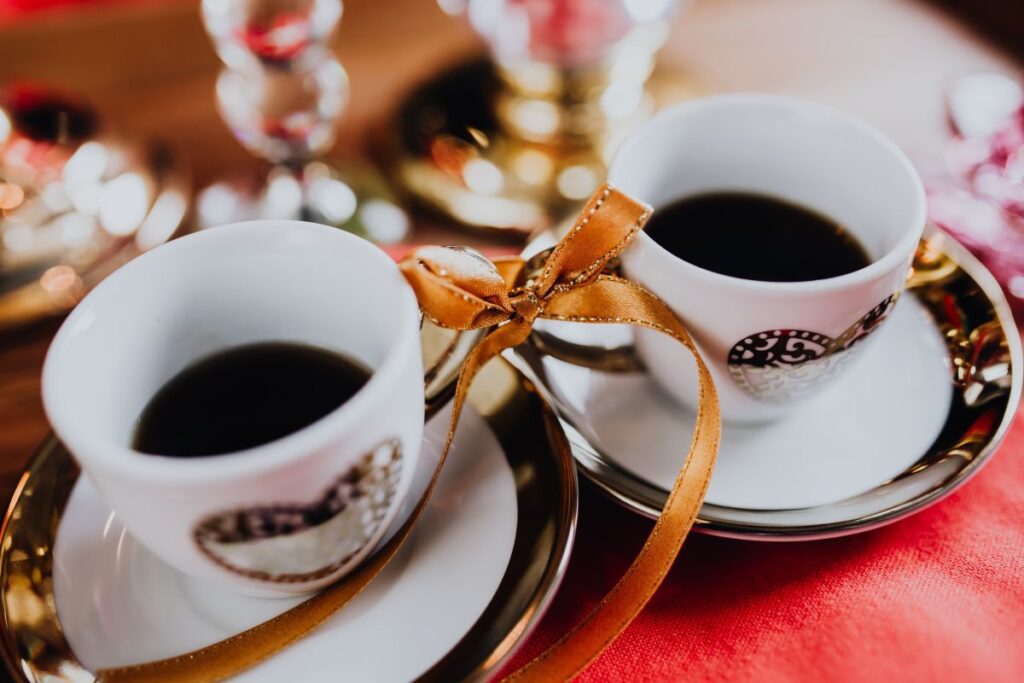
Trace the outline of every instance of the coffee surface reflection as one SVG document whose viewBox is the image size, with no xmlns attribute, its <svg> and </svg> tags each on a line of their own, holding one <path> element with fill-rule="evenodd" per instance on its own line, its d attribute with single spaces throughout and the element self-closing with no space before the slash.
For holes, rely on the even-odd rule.
<svg viewBox="0 0 1024 683">
<path fill-rule="evenodd" d="M 143 453 L 182 457 L 210 456 L 253 448 L 282 438 L 311 424 L 336 409 L 357 393 L 371 375 L 362 365 L 343 355 L 310 345 L 284 342 L 263 342 L 227 349 L 200 360 L 177 374 L 154 395 L 140 415 L 132 447 Z"/>
<path fill-rule="evenodd" d="M 839 223 L 810 209 L 770 196 L 737 192 L 716 192 L 685 197 L 655 211 L 646 229 L 653 240 L 678 257 L 701 268 L 729 276 L 757 281 L 793 282 L 826 279 L 850 273 L 868 265 L 871 259 L 858 240 Z"/>
</svg>

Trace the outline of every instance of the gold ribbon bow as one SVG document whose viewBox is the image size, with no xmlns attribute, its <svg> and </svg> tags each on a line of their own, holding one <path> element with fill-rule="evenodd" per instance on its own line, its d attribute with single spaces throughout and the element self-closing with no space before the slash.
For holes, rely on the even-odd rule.
<svg viewBox="0 0 1024 683">
<path fill-rule="evenodd" d="M 650 208 L 605 184 L 589 201 L 571 231 L 555 246 L 539 269 L 526 273 L 527 263 L 519 257 L 490 262 L 472 252 L 458 248 L 426 247 L 417 249 L 401 263 L 401 269 L 415 291 L 424 314 L 443 327 L 459 330 L 492 328 L 468 356 L 458 377 L 448 434 L 441 458 L 426 492 L 409 519 L 387 545 L 348 577 L 281 615 L 237 635 L 194 652 L 161 661 L 100 671 L 97 679 L 107 682 L 217 681 L 254 665 L 304 636 L 344 606 L 384 568 L 410 534 L 437 481 L 452 442 L 468 389 L 478 371 L 497 354 L 527 341 L 536 318 L 593 323 L 623 323 L 655 329 L 675 338 L 692 352 L 699 372 L 699 403 L 695 430 L 688 454 L 660 516 L 637 558 L 596 608 L 548 650 L 506 680 L 547 682 L 570 680 L 603 651 L 641 611 L 666 576 L 696 518 L 711 476 L 720 438 L 720 413 L 710 374 L 686 330 L 667 306 L 642 286 L 603 271 L 628 244 L 650 217 Z"/>
</svg>

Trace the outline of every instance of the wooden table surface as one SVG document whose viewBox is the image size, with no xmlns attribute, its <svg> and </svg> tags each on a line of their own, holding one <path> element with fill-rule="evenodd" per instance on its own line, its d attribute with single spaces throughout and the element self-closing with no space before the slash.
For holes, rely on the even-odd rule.
<svg viewBox="0 0 1024 683">
<path fill-rule="evenodd" d="M 988 68 L 1020 75 L 1020 65 L 943 12 L 913 0 L 697 0 L 680 17 L 662 59 L 687 69 L 712 90 L 759 90 L 793 94 L 830 103 L 872 122 L 893 137 L 923 168 L 935 163 L 946 134 L 941 98 L 944 84 L 959 74 Z M 198 20 L 198 0 L 145 7 L 103 6 L 35 16 L 19 23 L 0 26 L 0 80 L 31 78 L 73 88 L 94 99 L 109 126 L 144 135 L 159 135 L 177 144 L 190 161 L 197 186 L 255 163 L 232 139 L 215 113 L 211 89 L 218 65 Z M 338 144 L 338 154 L 358 155 L 366 152 L 367 131 L 384 119 L 411 85 L 479 48 L 464 22 L 444 15 L 433 0 L 346 0 L 346 9 L 336 48 L 352 79 L 353 100 L 345 116 Z M 39 397 L 39 371 L 55 325 L 49 324 L 0 341 L 0 502 L 7 499 L 32 451 L 48 430 Z M 419 226 L 417 241 L 444 235 L 436 226 Z M 481 237 L 466 234 L 460 240 L 480 245 Z"/>
</svg>

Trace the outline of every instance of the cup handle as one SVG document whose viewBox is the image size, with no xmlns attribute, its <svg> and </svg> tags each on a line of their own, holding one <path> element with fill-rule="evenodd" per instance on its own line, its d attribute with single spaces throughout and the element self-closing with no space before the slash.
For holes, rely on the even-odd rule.
<svg viewBox="0 0 1024 683">
<path fill-rule="evenodd" d="M 461 367 L 468 355 L 486 334 L 487 330 L 477 330 L 466 332 L 457 332 L 439 327 L 423 317 L 421 321 L 421 340 L 424 359 L 425 415 L 428 420 L 445 406 L 453 396 Z M 549 356 L 561 361 L 587 368 L 607 372 L 637 372 L 645 370 L 645 366 L 637 354 L 635 346 L 630 344 L 613 347 L 592 346 L 568 341 L 548 332 L 535 329 L 531 335 L 530 343 L 539 354 Z"/>
<path fill-rule="evenodd" d="M 647 369 L 632 343 L 613 347 L 592 346 L 568 341 L 546 331 L 535 329 L 531 335 L 531 342 L 539 353 L 574 365 L 605 372 L 639 372 Z"/>
<path fill-rule="evenodd" d="M 472 350 L 486 334 L 486 330 L 477 330 L 466 332 L 458 332 L 440 327 L 425 318 L 421 317 L 421 344 L 423 352 L 424 376 L 425 417 L 428 421 L 447 404 L 454 394 L 460 370 L 466 358 Z"/>
<path fill-rule="evenodd" d="M 549 356 L 561 361 L 590 369 L 608 372 L 639 372 L 647 370 L 632 343 L 612 347 L 587 345 L 569 341 L 547 331 L 535 327 L 531 332 L 530 343 L 539 354 Z M 536 275 L 547 261 L 554 249 L 550 247 L 534 253 L 527 258 L 525 266 L 519 276 L 519 284 Z M 607 264 L 604 272 L 621 276 L 621 265 L 617 257 Z"/>
</svg>

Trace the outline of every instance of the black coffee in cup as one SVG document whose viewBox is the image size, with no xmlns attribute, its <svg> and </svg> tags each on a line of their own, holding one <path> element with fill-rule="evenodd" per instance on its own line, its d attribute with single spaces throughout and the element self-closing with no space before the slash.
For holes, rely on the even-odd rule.
<svg viewBox="0 0 1024 683">
<path fill-rule="evenodd" d="M 371 374 L 365 367 L 344 355 L 309 345 L 283 342 L 268 342 L 240 346 L 216 353 L 191 365 L 172 378 L 153 396 L 140 415 L 132 447 L 142 453 L 183 457 L 205 456 L 229 453 L 259 446 L 284 437 L 309 425 L 341 406 L 365 385 Z"/>
<path fill-rule="evenodd" d="M 701 268 L 734 277 L 759 281 L 790 282 L 817 280 L 844 275 L 869 265 L 871 259 L 856 238 L 835 221 L 814 211 L 774 197 L 742 192 L 716 192 L 686 197 L 655 211 L 645 230 L 653 240 L 678 257 Z"/>
</svg>

